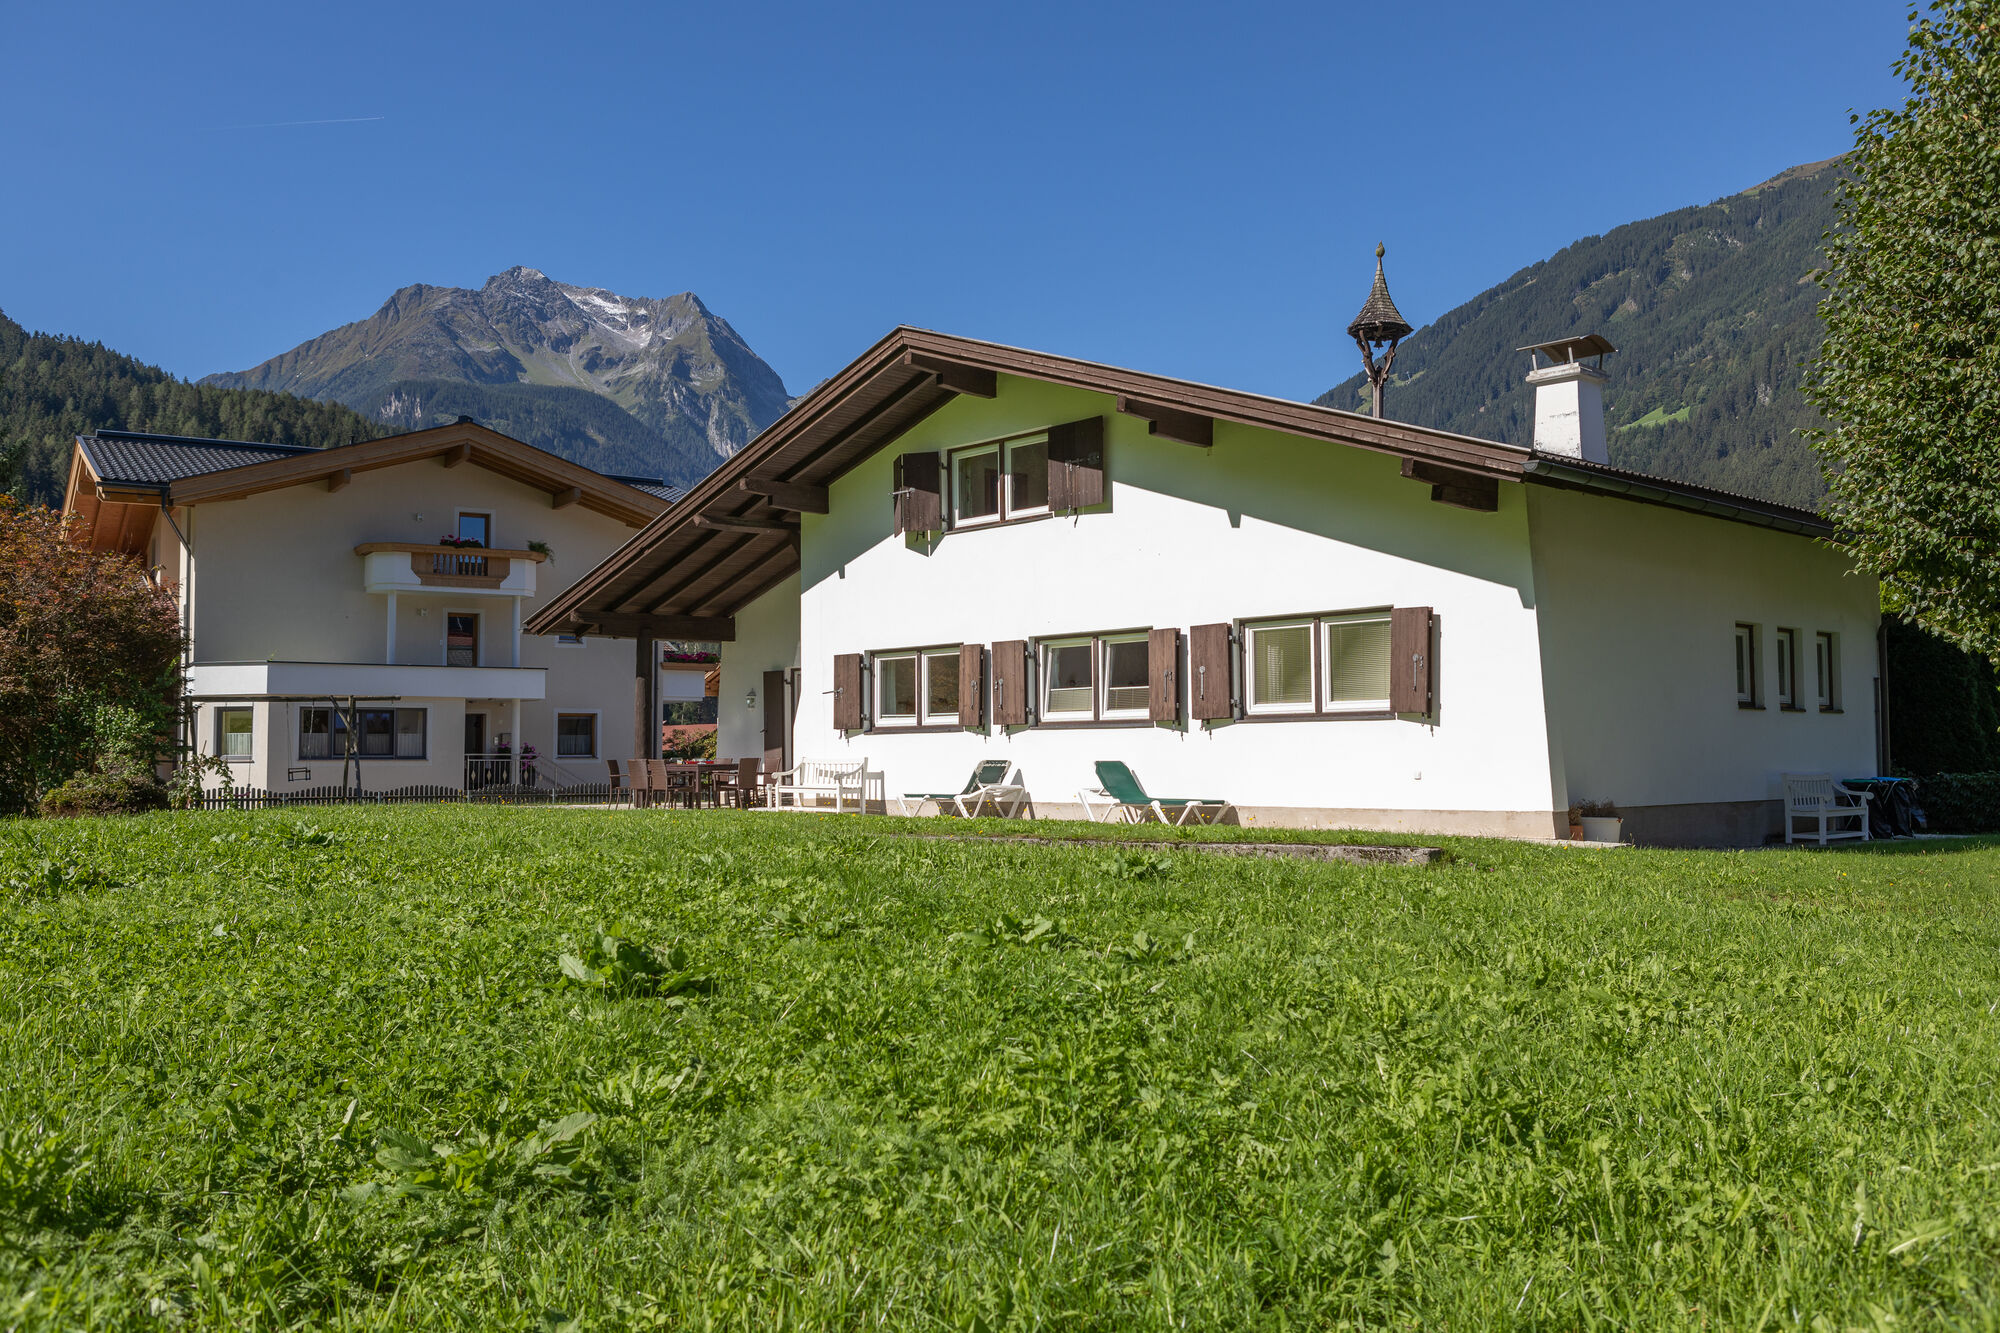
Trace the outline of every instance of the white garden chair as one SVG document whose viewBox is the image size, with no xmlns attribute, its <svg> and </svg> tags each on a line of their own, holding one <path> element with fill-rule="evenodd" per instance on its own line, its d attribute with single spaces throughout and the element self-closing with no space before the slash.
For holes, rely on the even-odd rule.
<svg viewBox="0 0 2000 1333">
<path fill-rule="evenodd" d="M 1869 809 L 1872 793 L 1845 787 L 1826 773 L 1783 775 L 1786 843 L 1817 837 L 1818 844 L 1825 847 L 1830 841 L 1851 839 L 1870 840 Z M 1800 832 L 1798 824 L 1802 819 L 1815 826 Z"/>
</svg>

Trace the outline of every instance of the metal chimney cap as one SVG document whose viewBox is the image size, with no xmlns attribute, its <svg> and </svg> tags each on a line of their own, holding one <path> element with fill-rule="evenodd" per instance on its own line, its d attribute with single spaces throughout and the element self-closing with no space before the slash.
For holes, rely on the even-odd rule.
<svg viewBox="0 0 2000 1333">
<path fill-rule="evenodd" d="M 1575 362 L 1586 356 L 1602 356 L 1618 350 L 1600 334 L 1592 333 L 1559 339 L 1519 348 L 1515 350 L 1543 354 L 1553 363 Z"/>
</svg>

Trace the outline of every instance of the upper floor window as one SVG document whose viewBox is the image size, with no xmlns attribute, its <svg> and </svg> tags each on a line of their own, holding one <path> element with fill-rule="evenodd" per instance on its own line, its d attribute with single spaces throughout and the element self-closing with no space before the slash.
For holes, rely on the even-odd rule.
<svg viewBox="0 0 2000 1333">
<path fill-rule="evenodd" d="M 1736 698 L 1740 707 L 1756 707 L 1758 702 L 1757 695 L 1758 679 L 1756 646 L 1757 642 L 1756 626 L 1739 622 L 1734 628 L 1734 655 Z"/>
<path fill-rule="evenodd" d="M 1252 714 L 1301 714 L 1386 711 L 1390 706 L 1391 615 L 1385 610 L 1253 622 L 1244 626 L 1248 711 Z"/>
<path fill-rule="evenodd" d="M 1048 513 L 1048 438 L 1046 433 L 1015 440 L 985 444 L 952 451 L 948 456 L 952 526 L 963 527 Z"/>
<path fill-rule="evenodd" d="M 1838 710 L 1836 667 L 1837 663 L 1836 646 L 1836 637 L 1833 633 L 1821 632 L 1815 635 L 1815 680 L 1817 704 L 1821 711 L 1831 712 Z"/>
<path fill-rule="evenodd" d="M 1796 710 L 1800 708 L 1799 693 L 1798 633 L 1795 629 L 1779 628 L 1774 635 L 1778 706 L 1783 710 Z"/>
<path fill-rule="evenodd" d="M 458 516 L 456 534 L 460 541 L 474 543 L 481 547 L 491 547 L 491 515 L 485 513 L 461 512 Z"/>
<path fill-rule="evenodd" d="M 877 726 L 956 726 L 959 721 L 959 648 L 955 646 L 873 654 L 875 692 L 874 721 Z"/>
<path fill-rule="evenodd" d="M 1040 716 L 1043 722 L 1142 720 L 1149 718 L 1149 646 L 1146 632 L 1135 632 L 1040 641 L 1039 648 L 1041 687 Z"/>
<path fill-rule="evenodd" d="M 479 617 L 477 613 L 463 613 L 453 612 L 446 615 L 446 666 L 476 667 L 479 663 Z"/>
</svg>

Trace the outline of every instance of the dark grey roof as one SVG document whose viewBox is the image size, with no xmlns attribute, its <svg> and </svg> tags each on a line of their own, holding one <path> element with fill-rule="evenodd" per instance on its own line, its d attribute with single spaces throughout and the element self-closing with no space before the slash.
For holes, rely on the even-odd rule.
<svg viewBox="0 0 2000 1333">
<path fill-rule="evenodd" d="M 1611 494 L 1646 503 L 1658 504 L 1826 539 L 1837 535 L 1835 525 L 1819 513 L 1732 492 L 1562 455 L 1533 453 L 1523 469 L 1524 480 L 1564 488 Z"/>
<path fill-rule="evenodd" d="M 109 484 L 164 486 L 176 480 L 316 451 L 309 447 L 217 440 L 131 432 L 99 430 L 92 435 L 78 436 L 76 440 L 100 481 Z"/>
<path fill-rule="evenodd" d="M 106 430 L 75 438 L 101 483 L 164 487 L 173 481 L 271 461 L 300 454 L 326 452 L 310 447 Z M 670 503 L 677 502 L 685 492 L 658 479 L 607 475 L 611 479 Z"/>
<path fill-rule="evenodd" d="M 670 485 L 661 480 L 605 474 L 610 480 L 617 481 L 670 503 L 677 503 L 685 494 L 685 490 Z"/>
</svg>

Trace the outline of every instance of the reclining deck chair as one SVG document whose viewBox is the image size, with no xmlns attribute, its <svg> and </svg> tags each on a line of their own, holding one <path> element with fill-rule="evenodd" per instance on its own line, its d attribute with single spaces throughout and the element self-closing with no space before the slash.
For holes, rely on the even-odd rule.
<svg viewBox="0 0 2000 1333">
<path fill-rule="evenodd" d="M 1148 815 L 1155 816 L 1164 824 L 1183 825 L 1191 820 L 1198 824 L 1214 823 L 1234 808 L 1228 801 L 1217 798 L 1167 798 L 1148 795 L 1128 766 L 1121 761 L 1098 761 L 1095 766 L 1101 786 L 1095 791 L 1108 799 L 1108 804 L 1093 809 L 1088 791 L 1078 793 L 1088 818 L 1095 822 L 1110 822 L 1114 816 L 1132 822 L 1144 822 Z M 1178 817 L 1170 818 L 1169 811 L 1175 812 Z"/>
<path fill-rule="evenodd" d="M 1020 784 L 1011 762 L 1003 759 L 989 759 L 979 763 L 963 788 L 958 793 L 907 793 L 899 798 L 900 812 L 908 816 L 925 801 L 936 802 L 941 815 L 949 804 L 959 816 L 969 817 L 985 803 L 991 802 L 1003 818 L 1012 818 L 1029 799 L 1026 789 Z"/>
</svg>

